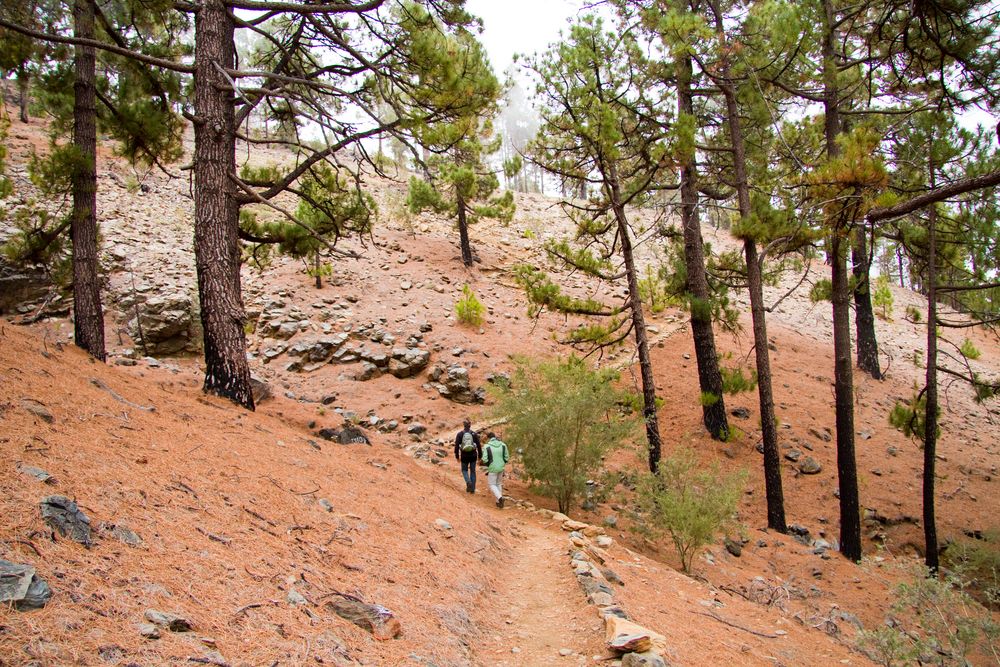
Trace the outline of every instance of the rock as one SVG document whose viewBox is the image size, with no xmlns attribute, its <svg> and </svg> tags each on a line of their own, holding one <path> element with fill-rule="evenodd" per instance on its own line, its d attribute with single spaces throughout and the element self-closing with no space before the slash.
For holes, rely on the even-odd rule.
<svg viewBox="0 0 1000 667">
<path fill-rule="evenodd" d="M 829 429 L 824 428 L 822 431 L 812 427 L 808 429 L 809 434 L 825 442 L 831 442 L 832 438 L 832 434 L 830 433 Z"/>
<path fill-rule="evenodd" d="M 341 444 L 371 444 L 370 440 L 360 428 L 349 423 L 345 423 L 337 436 L 336 441 Z"/>
<path fill-rule="evenodd" d="M 97 525 L 97 530 L 101 533 L 109 536 L 129 546 L 136 547 L 142 544 L 142 539 L 133 531 L 125 526 L 102 522 Z"/>
<path fill-rule="evenodd" d="M 193 624 L 188 620 L 178 615 L 173 614 L 152 609 L 147 609 L 144 614 L 145 619 L 156 626 L 178 633 L 193 631 Z"/>
<path fill-rule="evenodd" d="M 43 499 L 40 504 L 41 515 L 47 524 L 62 535 L 71 539 L 89 548 L 92 544 L 90 522 L 89 518 L 80 510 L 75 502 L 64 496 L 54 495 Z"/>
<path fill-rule="evenodd" d="M 255 405 L 258 405 L 268 399 L 272 396 L 272 391 L 268 383 L 252 375 L 251 376 L 250 381 L 251 389 Z"/>
<path fill-rule="evenodd" d="M 15 610 L 22 611 L 43 608 L 51 597 L 52 592 L 46 582 L 37 576 L 35 568 L 29 565 L 14 563 L 0 559 L 0 605 L 5 606 L 12 605 Z"/>
<path fill-rule="evenodd" d="M 608 648 L 619 653 L 637 652 L 641 653 L 649 651 L 652 647 L 652 642 L 648 634 L 640 634 L 636 635 L 619 635 L 607 643 Z"/>
<path fill-rule="evenodd" d="M 141 636 L 147 639 L 159 639 L 161 635 L 158 627 L 151 623 L 141 623 L 136 625 Z"/>
<path fill-rule="evenodd" d="M 414 422 L 407 427 L 407 433 L 413 435 L 420 435 L 424 434 L 427 430 L 426 426 L 419 422 Z"/>
<path fill-rule="evenodd" d="M 595 539 L 595 543 L 598 547 L 605 548 L 605 549 L 609 547 L 613 544 L 613 539 L 606 535 L 598 535 Z"/>
<path fill-rule="evenodd" d="M 625 586 L 624 581 L 618 576 L 616 572 L 606 567 L 602 567 L 600 571 L 603 577 L 610 583 L 620 586 Z"/>
<path fill-rule="evenodd" d="M 648 651 L 641 653 L 628 653 L 623 656 L 621 663 L 621 667 L 668 667 L 668 665 L 660 653 L 653 651 Z"/>
<path fill-rule="evenodd" d="M 21 406 L 27 411 L 45 422 L 50 424 L 54 423 L 54 417 L 50 411 L 40 402 L 32 398 L 21 398 Z"/>
<path fill-rule="evenodd" d="M 822 471 L 822 467 L 816 460 L 811 457 L 807 456 L 798 466 L 799 471 L 803 474 L 808 475 L 818 474 Z"/>
<path fill-rule="evenodd" d="M 558 652 L 560 656 L 565 657 L 572 656 L 575 652 L 571 649 L 565 648 L 561 648 Z"/>
<path fill-rule="evenodd" d="M 48 290 L 51 280 L 41 271 L 20 271 L 8 265 L 0 260 L 0 314 L 13 313 L 17 306 L 27 302 L 31 302 L 44 297 Z"/>
<path fill-rule="evenodd" d="M 152 296 L 123 309 L 131 319 L 126 323 L 126 329 L 130 337 L 144 348 L 144 355 L 162 356 L 174 354 L 181 351 L 195 352 L 201 348 L 195 332 L 193 313 L 194 307 L 191 296 L 181 291 L 165 294 Z"/>
<path fill-rule="evenodd" d="M 794 462 L 799 461 L 802 456 L 802 452 L 796 449 L 792 449 L 784 453 L 784 458 L 789 461 Z"/>
<path fill-rule="evenodd" d="M 359 370 L 354 375 L 354 379 L 357 381 L 367 381 L 383 375 L 381 369 L 373 363 L 367 361 L 363 361 Z"/>
<path fill-rule="evenodd" d="M 727 537 L 724 540 L 724 545 L 726 549 L 729 553 L 735 557 L 740 557 L 742 552 L 742 545 L 739 543 Z"/>
<path fill-rule="evenodd" d="M 563 522 L 561 527 L 565 531 L 581 531 L 589 526 L 588 524 L 570 519 L 568 519 Z"/>
<path fill-rule="evenodd" d="M 19 472 L 26 475 L 34 478 L 41 482 L 52 485 L 56 484 L 57 480 L 45 471 L 39 468 L 21 463 L 19 462 L 16 467 Z"/>
<path fill-rule="evenodd" d="M 414 376 L 421 372 L 428 365 L 430 358 L 430 352 L 421 348 L 411 347 L 406 348 L 394 348 L 391 353 L 391 357 L 388 361 L 387 372 L 398 378 L 406 378 Z"/>
<path fill-rule="evenodd" d="M 609 647 L 621 637 L 648 637 L 650 650 L 660 654 L 666 652 L 666 638 L 662 635 L 629 620 L 612 615 L 605 616 L 605 640 Z"/>
<path fill-rule="evenodd" d="M 401 624 L 388 609 L 379 605 L 368 604 L 357 598 L 343 594 L 335 593 L 326 604 L 327 609 L 335 613 L 339 616 L 372 633 L 375 639 L 382 640 L 388 640 L 399 636 L 402 632 Z"/>
<path fill-rule="evenodd" d="M 286 599 L 289 604 L 293 606 L 304 606 L 309 604 L 309 601 L 303 595 L 293 588 L 290 588 L 286 594 Z"/>
<path fill-rule="evenodd" d="M 470 385 L 468 374 L 468 369 L 458 364 L 445 365 L 438 362 L 429 372 L 429 378 L 432 386 L 444 397 L 452 401 L 463 404 L 473 404 L 485 402 L 485 391 L 481 388 L 473 390 Z"/>
<path fill-rule="evenodd" d="M 749 419 L 751 415 L 750 410 L 745 407 L 737 407 L 731 411 L 731 415 L 737 418 L 744 419 Z"/>
<path fill-rule="evenodd" d="M 439 518 L 434 521 L 435 528 L 441 531 L 452 531 L 452 525 L 444 519 Z"/>
</svg>

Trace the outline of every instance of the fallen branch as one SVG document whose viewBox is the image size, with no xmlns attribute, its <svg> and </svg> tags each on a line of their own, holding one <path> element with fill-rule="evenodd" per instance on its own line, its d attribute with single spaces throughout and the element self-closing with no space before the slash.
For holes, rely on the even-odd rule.
<svg viewBox="0 0 1000 667">
<path fill-rule="evenodd" d="M 437 554 L 431 542 L 428 541 L 427 545 L 429 550 L 432 554 L 436 556 Z"/>
<path fill-rule="evenodd" d="M 728 626 L 745 631 L 756 636 L 773 639 L 779 637 L 779 635 L 761 632 L 736 624 L 725 619 L 712 612 L 692 611 L 694 613 L 707 616 L 716 620 Z"/>
<path fill-rule="evenodd" d="M 26 546 L 30 548 L 35 552 L 38 557 L 42 557 L 42 555 L 38 548 L 31 542 L 26 540 L 16 539 L 12 539 L 8 541 L 13 544 L 20 544 Z"/>
<path fill-rule="evenodd" d="M 219 542 L 226 545 L 230 544 L 232 540 L 226 537 L 217 535 L 213 533 L 207 531 L 203 529 L 199 526 L 196 526 L 196 529 L 211 540 Z"/>
<path fill-rule="evenodd" d="M 95 386 L 107 392 L 116 400 L 131 407 L 142 410 L 152 412 L 156 410 L 155 406 L 145 406 L 137 404 L 126 399 L 118 394 L 99 379 L 95 378 L 90 378 L 90 382 Z"/>
<path fill-rule="evenodd" d="M 298 492 L 287 489 L 281 486 L 273 477 L 267 476 L 267 479 L 275 486 L 281 490 L 285 491 L 294 495 L 309 495 L 314 493 L 320 490 L 320 487 L 318 486 L 314 489 L 307 491 Z"/>
<path fill-rule="evenodd" d="M 252 603 L 242 606 L 233 613 L 234 617 L 238 617 L 250 609 L 259 608 L 264 606 L 263 603 Z"/>
</svg>

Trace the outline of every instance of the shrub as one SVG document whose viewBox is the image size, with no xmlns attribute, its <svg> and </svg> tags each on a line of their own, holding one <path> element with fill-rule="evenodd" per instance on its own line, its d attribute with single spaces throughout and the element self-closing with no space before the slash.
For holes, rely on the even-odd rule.
<svg viewBox="0 0 1000 667">
<path fill-rule="evenodd" d="M 914 306 L 911 305 L 906 307 L 906 316 L 911 322 L 916 323 L 920 323 L 922 319 L 922 314 L 920 310 Z"/>
<path fill-rule="evenodd" d="M 641 515 L 639 519 L 640 529 L 654 537 L 669 535 L 681 559 L 683 571 L 690 572 L 693 560 L 698 551 L 713 540 L 716 534 L 731 524 L 746 476 L 745 470 L 723 476 L 717 464 L 706 467 L 699 466 L 694 451 L 683 448 L 660 462 L 658 474 L 643 477 L 637 487 Z"/>
<path fill-rule="evenodd" d="M 968 339 L 965 339 L 960 347 L 960 351 L 963 356 L 968 359 L 975 360 L 981 356 L 981 352 L 977 349 L 972 341 Z"/>
<path fill-rule="evenodd" d="M 608 370 L 594 371 L 580 358 L 572 356 L 566 360 L 535 362 L 519 359 L 511 383 L 492 390 L 497 400 L 494 410 L 495 416 L 506 420 L 506 436 L 513 450 L 520 452 L 525 475 L 534 490 L 557 501 L 560 511 L 568 514 L 576 498 L 585 493 L 587 480 L 594 478 L 606 453 L 636 434 L 640 419 L 621 410 L 623 393 L 614 386 L 618 374 Z"/>
<path fill-rule="evenodd" d="M 950 544 L 942 553 L 943 564 L 962 580 L 967 582 L 970 593 L 985 606 L 994 609 L 1000 608 L 1000 531 L 993 530 L 983 533 L 980 539 L 961 539 Z"/>
<path fill-rule="evenodd" d="M 1000 628 L 985 609 L 980 606 L 963 590 L 964 582 L 953 576 L 943 579 L 927 575 L 927 570 L 919 570 L 912 583 L 902 583 L 897 588 L 896 599 L 891 608 L 893 614 L 884 627 L 871 631 L 861 631 L 858 636 L 858 645 L 868 656 L 886 667 L 914 662 L 943 665 L 968 665 L 967 656 L 977 648 L 997 660 L 998 655 L 996 642 L 1000 636 Z M 912 620 L 917 627 L 907 630 L 896 616 Z"/>
<path fill-rule="evenodd" d="M 471 326 L 478 326 L 482 324 L 484 320 L 485 307 L 478 299 L 467 283 L 463 288 L 462 292 L 463 296 L 456 304 L 455 309 L 459 322 Z"/>
<path fill-rule="evenodd" d="M 881 309 L 880 317 L 884 320 L 891 321 L 894 298 L 889 285 L 888 277 L 883 275 L 878 277 L 875 282 L 875 288 L 872 293 L 872 305 Z"/>
</svg>

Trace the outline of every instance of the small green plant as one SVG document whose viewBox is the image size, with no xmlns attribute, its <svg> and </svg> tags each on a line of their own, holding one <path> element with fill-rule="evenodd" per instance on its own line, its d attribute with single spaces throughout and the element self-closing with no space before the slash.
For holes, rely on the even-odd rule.
<svg viewBox="0 0 1000 667">
<path fill-rule="evenodd" d="M 478 299 L 467 283 L 463 288 L 462 292 L 463 296 L 457 303 L 455 307 L 456 314 L 460 323 L 472 326 L 478 326 L 482 324 L 484 320 L 485 307 Z"/>
<path fill-rule="evenodd" d="M 828 279 L 820 279 L 812 287 L 810 291 L 809 298 L 814 304 L 822 301 L 832 301 L 832 282 Z"/>
<path fill-rule="evenodd" d="M 878 277 L 875 282 L 875 288 L 872 293 L 872 302 L 874 306 L 881 309 L 880 317 L 884 320 L 891 321 L 894 298 L 889 283 L 888 277 L 883 275 Z"/>
<path fill-rule="evenodd" d="M 648 264 L 645 270 L 645 276 L 638 281 L 639 289 L 640 299 L 649 306 L 651 312 L 655 314 L 663 312 L 669 304 L 671 297 L 669 291 L 669 286 L 659 272 L 654 272 Z"/>
<path fill-rule="evenodd" d="M 896 599 L 891 608 L 892 618 L 885 626 L 873 631 L 861 631 L 858 636 L 858 647 L 875 661 L 886 667 L 913 663 L 963 666 L 969 664 L 967 656 L 976 649 L 996 660 L 1000 657 L 997 642 L 1000 637 L 1000 628 L 987 611 L 975 602 L 964 590 L 964 581 L 952 575 L 943 579 L 928 575 L 927 570 L 918 570 L 912 583 L 902 583 L 897 587 Z M 909 631 L 902 624 L 911 618 L 917 626 Z"/>
<path fill-rule="evenodd" d="M 945 566 L 958 577 L 968 582 L 968 590 L 978 601 L 988 608 L 996 610 L 1000 608 L 1000 530 L 991 530 L 983 532 L 979 539 L 962 538 L 951 543 L 942 552 L 942 560 Z"/>
<path fill-rule="evenodd" d="M 755 369 L 750 369 L 749 375 L 745 375 L 742 367 L 728 368 L 720 366 L 720 372 L 722 377 L 724 393 L 732 395 L 753 390 L 757 385 L 757 374 Z"/>
<path fill-rule="evenodd" d="M 920 310 L 914 306 L 906 306 L 906 319 L 914 323 L 920 323 L 922 319 L 922 314 Z"/>
<path fill-rule="evenodd" d="M 920 368 L 924 368 L 924 350 L 918 349 L 914 350 L 913 357 L 913 362 L 915 367 Z"/>
<path fill-rule="evenodd" d="M 525 228 L 522 233 L 522 237 L 528 240 L 533 240 L 537 238 L 536 233 L 530 229 Z"/>
<path fill-rule="evenodd" d="M 907 437 L 916 439 L 923 443 L 925 437 L 926 419 L 926 394 L 919 392 L 908 401 L 897 401 L 890 414 L 889 419 L 890 424 L 899 430 Z M 940 426 L 937 430 L 938 438 L 940 435 Z M 940 415 L 940 408 L 938 408 L 938 415 Z"/>
<path fill-rule="evenodd" d="M 981 356 L 981 352 L 977 349 L 972 341 L 968 339 L 965 339 L 960 348 L 961 353 L 966 359 L 975 360 Z"/>
<path fill-rule="evenodd" d="M 709 407 L 715 405 L 720 400 L 720 396 L 717 395 L 712 392 L 706 391 L 700 393 L 699 399 L 699 403 L 704 407 Z"/>
<path fill-rule="evenodd" d="M 636 487 L 640 512 L 638 525 L 640 530 L 654 536 L 669 535 L 681 559 L 684 572 L 691 572 L 693 559 L 702 548 L 713 541 L 716 535 L 732 524 L 743 485 L 747 476 L 746 471 L 723 475 L 717 464 L 707 467 L 700 467 L 693 449 L 682 448 L 660 462 L 658 473 L 644 476 Z"/>
</svg>

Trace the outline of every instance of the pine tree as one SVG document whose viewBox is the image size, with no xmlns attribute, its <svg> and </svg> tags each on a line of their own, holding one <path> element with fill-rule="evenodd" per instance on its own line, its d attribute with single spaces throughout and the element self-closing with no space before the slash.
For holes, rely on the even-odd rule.
<svg viewBox="0 0 1000 667">
<path fill-rule="evenodd" d="M 428 124 L 413 131 L 418 143 L 431 154 L 422 166 L 430 178 L 411 177 L 407 202 L 412 213 L 432 210 L 455 220 L 459 233 L 462 262 L 467 267 L 472 267 L 474 259 L 468 228 L 482 218 L 495 219 L 506 223 L 512 219 L 515 207 L 512 193 L 508 190 L 501 195 L 493 196 L 500 184 L 497 174 L 487 163 L 487 158 L 500 148 L 501 137 L 493 135 L 493 121 L 499 112 L 498 105 L 501 88 L 481 46 L 469 31 L 461 31 L 455 36 L 428 34 L 441 42 L 436 48 L 452 54 L 447 85 L 464 89 L 467 95 L 478 103 L 465 108 L 465 115 L 446 123 Z"/>
<path fill-rule="evenodd" d="M 580 328 L 572 337 L 572 342 L 597 347 L 622 341 L 630 334 L 634 335 L 640 369 L 650 471 L 657 470 L 661 446 L 657 415 L 657 400 L 634 251 L 637 233 L 628 209 L 647 200 L 667 162 L 664 132 L 657 112 L 662 88 L 648 76 L 637 41 L 626 29 L 608 33 L 599 19 L 589 16 L 572 26 L 566 39 L 531 64 L 541 79 L 536 90 L 541 105 L 542 125 L 530 151 L 532 161 L 571 184 L 586 184 L 595 194 L 585 203 L 566 203 L 576 225 L 577 249 L 562 241 L 548 245 L 549 254 L 573 268 L 610 283 L 624 280 L 627 286 L 622 304 L 611 307 L 569 299 L 537 271 L 524 270 L 522 277 L 532 302 L 564 312 L 610 315 L 610 325 Z"/>
</svg>

